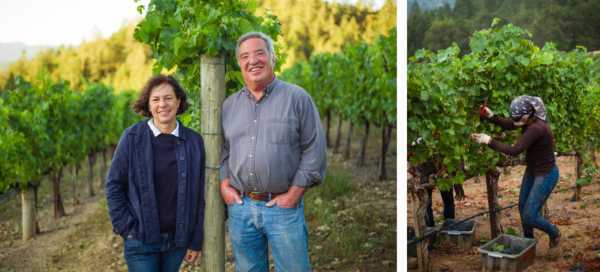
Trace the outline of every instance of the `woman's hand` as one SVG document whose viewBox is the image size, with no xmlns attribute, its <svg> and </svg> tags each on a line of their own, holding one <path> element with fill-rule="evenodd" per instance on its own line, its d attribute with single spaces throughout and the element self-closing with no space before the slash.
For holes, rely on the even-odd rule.
<svg viewBox="0 0 600 272">
<path fill-rule="evenodd" d="M 493 117 L 494 113 L 485 105 L 481 105 L 480 108 L 479 113 L 480 117 L 488 119 Z"/>
<path fill-rule="evenodd" d="M 480 144 L 488 144 L 491 142 L 491 138 L 489 135 L 481 133 L 473 133 L 475 134 L 471 134 L 471 139 L 476 142 Z"/>
<path fill-rule="evenodd" d="M 191 264 L 196 262 L 198 258 L 202 257 L 201 256 L 201 251 L 197 251 L 189 249 L 188 249 L 185 256 L 185 261 Z"/>
</svg>

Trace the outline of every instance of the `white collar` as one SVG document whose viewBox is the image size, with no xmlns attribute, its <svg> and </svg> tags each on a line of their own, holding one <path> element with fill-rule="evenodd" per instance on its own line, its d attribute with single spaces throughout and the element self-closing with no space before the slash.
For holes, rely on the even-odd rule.
<svg viewBox="0 0 600 272">
<path fill-rule="evenodd" d="M 154 125 L 153 120 L 154 119 L 149 119 L 147 122 L 150 128 L 153 133 L 154 137 L 156 137 L 163 133 Z M 176 126 L 174 130 L 169 134 L 171 134 L 177 137 L 179 137 L 179 123 L 180 122 L 176 121 Z"/>
</svg>

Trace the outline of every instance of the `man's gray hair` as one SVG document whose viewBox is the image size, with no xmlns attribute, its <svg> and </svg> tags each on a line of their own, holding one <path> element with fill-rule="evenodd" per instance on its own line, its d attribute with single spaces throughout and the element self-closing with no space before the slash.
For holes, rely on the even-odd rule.
<svg viewBox="0 0 600 272">
<path fill-rule="evenodd" d="M 273 40 L 267 35 L 261 32 L 249 32 L 244 34 L 237 40 L 236 47 L 236 57 L 239 62 L 239 53 L 240 45 L 245 41 L 252 38 L 258 38 L 262 39 L 265 43 L 267 47 L 268 52 L 270 56 L 271 64 L 274 68 L 276 61 L 276 57 L 275 53 Z"/>
</svg>

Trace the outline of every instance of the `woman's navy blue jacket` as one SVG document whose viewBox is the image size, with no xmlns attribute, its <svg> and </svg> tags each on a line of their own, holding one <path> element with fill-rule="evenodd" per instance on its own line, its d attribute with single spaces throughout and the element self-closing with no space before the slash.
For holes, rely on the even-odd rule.
<svg viewBox="0 0 600 272">
<path fill-rule="evenodd" d="M 106 193 L 109 212 L 114 232 L 124 237 L 129 236 L 147 243 L 160 242 L 160 229 L 156 196 L 153 177 L 153 162 L 152 139 L 153 135 L 145 119 L 126 129 L 121 137 L 113 158 L 106 182 Z M 175 242 L 176 246 L 188 248 L 197 251 L 201 250 L 203 241 L 204 201 L 204 184 L 205 151 L 202 136 L 190 129 L 185 127 L 180 124 L 179 135 L 176 146 L 176 153 L 178 173 L 177 204 L 176 219 Z"/>
</svg>

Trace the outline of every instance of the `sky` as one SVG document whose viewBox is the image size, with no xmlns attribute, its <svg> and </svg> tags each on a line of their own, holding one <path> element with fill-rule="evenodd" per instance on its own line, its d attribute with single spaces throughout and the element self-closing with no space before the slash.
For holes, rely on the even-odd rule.
<svg viewBox="0 0 600 272">
<path fill-rule="evenodd" d="M 132 0 L 0 0 L 0 43 L 17 42 L 22 42 L 30 46 L 42 45 L 49 46 L 69 45 L 76 46 L 85 40 L 89 41 L 99 36 L 107 37 L 118 30 L 124 23 L 142 17 L 136 10 L 137 4 Z M 375 7 L 381 6 L 384 0 L 370 0 L 375 3 Z M 341 2 L 355 2 L 352 0 L 337 0 Z M 150 0 L 142 0 L 141 3 L 147 4 Z"/>
<path fill-rule="evenodd" d="M 103 37 L 107 37 L 118 30 L 125 22 L 142 17 L 136 10 L 137 4 L 132 0 L 103 0 L 99 1 L 85 0 L 0 0 L 0 43 L 15 42 L 22 42 L 28 45 L 44 45 L 48 46 L 69 45 L 78 45 L 84 40 L 91 40 L 99 35 Z M 150 1 L 141 1 L 145 3 Z"/>
</svg>

